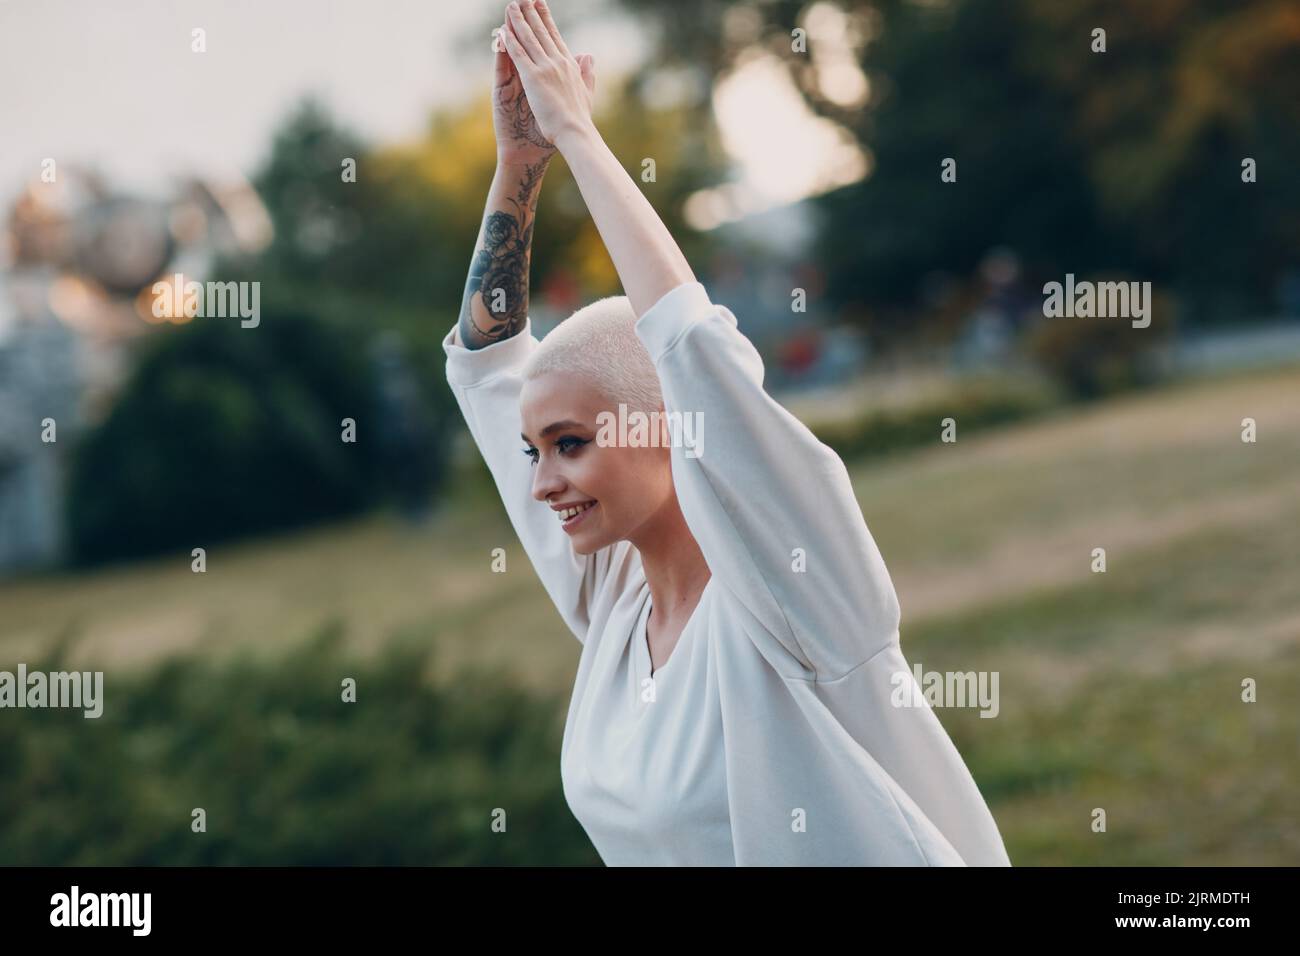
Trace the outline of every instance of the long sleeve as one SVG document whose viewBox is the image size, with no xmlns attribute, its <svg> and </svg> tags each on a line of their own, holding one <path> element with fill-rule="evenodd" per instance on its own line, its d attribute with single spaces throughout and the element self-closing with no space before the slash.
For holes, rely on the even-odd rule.
<svg viewBox="0 0 1300 956">
<path fill-rule="evenodd" d="M 671 454 L 674 483 L 683 514 L 711 570 L 797 662 L 802 672 L 791 675 L 819 681 L 835 681 L 898 639 L 900 609 L 892 581 L 862 515 L 843 461 L 802 423 L 763 390 L 763 361 L 727 307 L 713 304 L 701 282 L 689 282 L 670 290 L 637 320 L 636 330 L 656 364 L 667 412 L 699 416 L 697 449 L 675 442 Z"/>
<path fill-rule="evenodd" d="M 513 527 L 540 580 L 570 630 L 583 642 L 588 632 L 590 602 L 610 560 L 609 547 L 587 556 L 577 554 L 550 508 L 532 497 L 531 465 L 523 450 L 519 404 L 522 368 L 539 341 L 532 335 L 530 319 L 526 319 L 523 329 L 514 336 L 473 351 L 462 345 L 455 325 L 444 338 L 443 347 L 447 356 L 446 375 L 470 432 L 491 473 Z"/>
</svg>

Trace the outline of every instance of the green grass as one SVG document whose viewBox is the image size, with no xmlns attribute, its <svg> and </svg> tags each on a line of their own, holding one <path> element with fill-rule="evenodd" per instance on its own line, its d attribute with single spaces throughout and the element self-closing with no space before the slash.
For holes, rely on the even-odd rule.
<svg viewBox="0 0 1300 956">
<path fill-rule="evenodd" d="M 1206 532 L 1171 548 L 1135 555 L 1131 571 L 986 607 L 970 615 L 933 619 L 910 629 L 904 641 L 909 660 L 929 670 L 998 671 L 1000 714 L 991 720 L 965 711 L 939 712 L 999 820 L 1013 862 L 1021 864 L 1153 865 L 1193 862 L 1216 865 L 1288 864 L 1300 859 L 1300 807 L 1294 799 L 1300 724 L 1300 595 L 1292 591 L 1289 602 L 1253 600 L 1257 583 L 1300 567 L 1300 537 L 1274 534 L 1264 523 L 1228 532 Z M 1107 810 L 1108 833 L 1090 831 L 1093 807 Z M 1249 677 L 1258 683 L 1258 701 L 1243 703 L 1241 681 Z M 1300 528 L 1300 509 L 1279 523 Z"/>
</svg>

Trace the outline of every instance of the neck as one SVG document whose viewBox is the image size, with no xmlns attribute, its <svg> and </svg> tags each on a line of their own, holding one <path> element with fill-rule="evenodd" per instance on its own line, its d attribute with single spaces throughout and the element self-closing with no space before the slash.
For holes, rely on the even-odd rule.
<svg viewBox="0 0 1300 956">
<path fill-rule="evenodd" d="M 651 592 L 652 608 L 659 609 L 659 614 L 671 617 L 678 608 L 684 605 L 693 606 L 711 575 L 703 555 L 682 514 L 676 496 L 672 495 L 664 507 L 629 540 L 637 549 L 641 557 L 644 572 Z"/>
</svg>

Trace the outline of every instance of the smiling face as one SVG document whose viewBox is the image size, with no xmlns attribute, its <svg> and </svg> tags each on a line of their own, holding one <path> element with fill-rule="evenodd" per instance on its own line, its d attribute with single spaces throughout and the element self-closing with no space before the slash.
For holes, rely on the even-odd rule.
<svg viewBox="0 0 1300 956">
<path fill-rule="evenodd" d="M 619 540 L 635 540 L 655 516 L 675 503 L 669 448 L 665 440 L 657 447 L 598 445 L 599 413 L 618 414 L 618 401 L 611 402 L 595 385 L 581 376 L 550 372 L 525 381 L 520 396 L 522 435 L 527 452 L 533 460 L 533 497 L 553 508 L 581 507 L 584 511 L 562 522 L 576 553 L 588 555 Z M 561 522 L 561 512 L 557 511 L 554 521 Z"/>
</svg>

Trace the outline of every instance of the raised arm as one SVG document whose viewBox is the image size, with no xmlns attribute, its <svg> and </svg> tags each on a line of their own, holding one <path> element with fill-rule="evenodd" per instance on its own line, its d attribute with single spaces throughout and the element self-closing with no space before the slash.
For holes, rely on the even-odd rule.
<svg viewBox="0 0 1300 956">
<path fill-rule="evenodd" d="M 696 277 L 666 226 L 599 134 L 583 99 L 583 66 L 568 50 L 544 2 L 524 0 L 522 7 L 512 3 L 507 9 L 506 46 L 529 94 L 539 126 L 564 155 L 620 277 L 625 292 L 638 318 L 668 291 Z"/>
<path fill-rule="evenodd" d="M 493 94 L 493 118 L 497 144 L 498 161 L 472 258 L 458 322 L 459 341 L 465 348 L 476 349 L 518 335 L 528 314 L 531 249 L 535 213 L 543 179 L 557 148 L 540 133 L 518 74 L 497 37 Z"/>
<path fill-rule="evenodd" d="M 490 190 L 458 320 L 443 338 L 447 378 L 470 432 L 491 473 L 512 524 L 536 572 L 567 625 L 581 642 L 589 626 L 588 606 L 608 566 L 611 554 L 577 556 L 551 510 L 531 497 L 532 472 L 520 438 L 519 396 L 523 366 L 539 341 L 531 334 L 528 312 L 528 281 L 533 225 L 542 177 L 556 149 L 539 133 L 520 81 L 503 49 L 497 49 L 493 102 L 499 161 Z M 587 82 L 595 82 L 587 61 Z"/>
<path fill-rule="evenodd" d="M 458 323 L 459 340 L 466 348 L 477 349 L 514 336 L 522 329 L 528 313 L 529 271 L 533 225 L 537 200 L 549 159 L 541 159 L 531 164 L 514 164 L 499 161 L 489 191 L 485 210 L 470 267 Z"/>
</svg>

